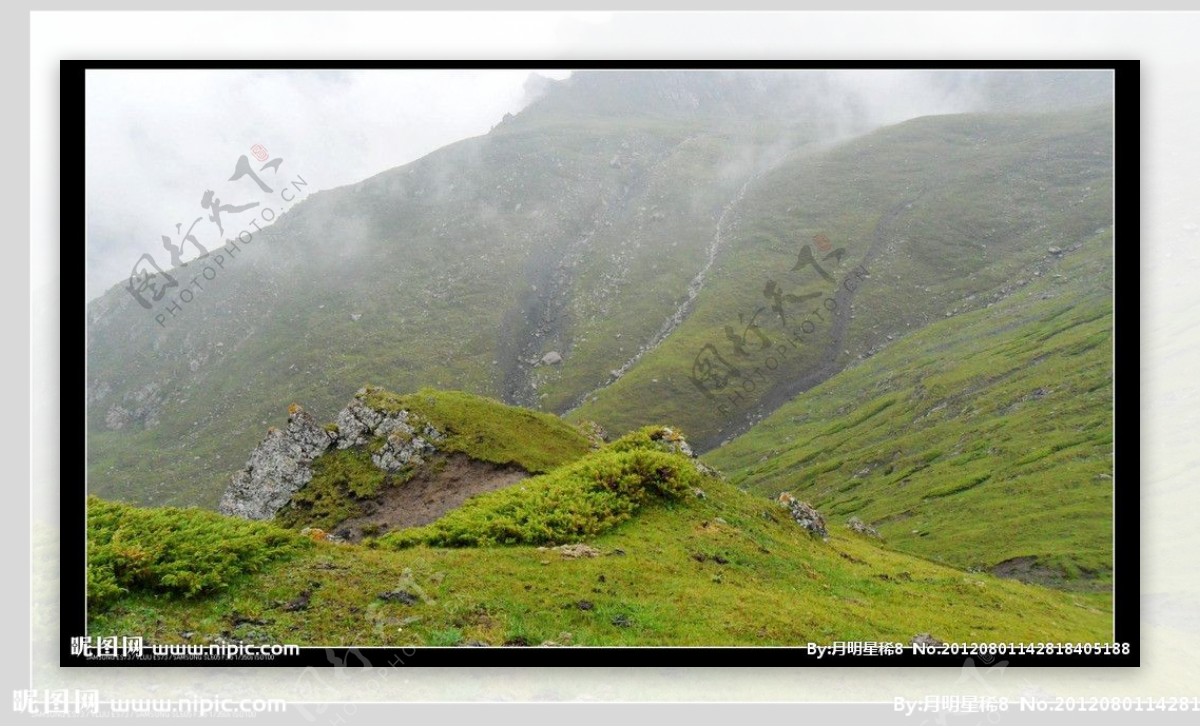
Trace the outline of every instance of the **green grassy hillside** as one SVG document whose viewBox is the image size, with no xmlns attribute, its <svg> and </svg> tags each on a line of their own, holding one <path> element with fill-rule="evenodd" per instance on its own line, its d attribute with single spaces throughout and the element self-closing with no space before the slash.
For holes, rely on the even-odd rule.
<svg viewBox="0 0 1200 727">
<path fill-rule="evenodd" d="M 829 515 L 842 519 L 855 515 L 876 526 L 891 547 L 964 568 L 987 570 L 1008 561 L 1015 575 L 1070 588 L 1105 588 L 1112 578 L 1113 398 L 1112 236 L 1108 231 L 1085 240 L 1079 250 L 1046 256 L 1023 286 L 979 309 L 949 318 L 895 341 L 875 355 L 788 402 L 741 437 L 704 456 L 739 485 L 769 497 L 785 489 L 807 498 Z"/>
<path fill-rule="evenodd" d="M 1036 116 L 974 115 L 922 118 L 887 128 L 820 153 L 797 153 L 749 186 L 726 231 L 728 240 L 692 313 L 667 340 L 618 381 L 597 392 L 569 416 L 591 419 L 618 433 L 654 421 L 677 421 L 705 450 L 737 434 L 780 405 L 891 341 L 949 316 L 951 330 L 964 312 L 981 309 L 1044 266 L 1048 248 L 1103 245 L 1095 234 L 1111 225 L 1111 110 L 1095 110 Z M 818 250 L 817 235 L 828 241 L 828 255 Z M 811 257 L 800 265 L 806 245 Z"/>
<path fill-rule="evenodd" d="M 1111 608 L 1107 595 L 1066 593 L 964 572 L 892 551 L 834 525 L 826 542 L 791 522 L 785 509 L 701 472 L 689 458 L 646 443 L 625 441 L 509 490 L 482 496 L 430 526 L 357 545 L 311 541 L 270 524 L 249 524 L 196 510 L 145 509 L 93 500 L 88 524 L 122 545 L 120 559 L 105 586 L 127 589 L 120 597 L 93 601 L 89 627 L 97 632 L 140 634 L 155 642 L 204 642 L 220 638 L 305 644 L 538 645 L 771 645 L 848 640 L 907 641 L 925 631 L 945 640 L 981 641 L 1104 640 L 1110 631 Z M 235 536 L 262 549 L 252 568 L 206 578 L 204 588 L 182 592 L 168 578 L 181 552 L 206 563 L 198 554 L 221 549 L 221 539 Z M 584 540 L 595 556 L 571 557 L 550 545 Z M 170 523 L 184 534 L 166 542 L 158 541 L 159 523 Z M 447 533 L 485 534 L 476 546 Z M 92 553 L 112 563 L 110 549 Z"/>
</svg>

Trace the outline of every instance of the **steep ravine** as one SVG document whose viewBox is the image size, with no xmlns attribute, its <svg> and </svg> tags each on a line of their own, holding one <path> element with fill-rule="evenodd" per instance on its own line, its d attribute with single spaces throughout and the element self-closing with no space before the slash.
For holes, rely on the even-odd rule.
<svg viewBox="0 0 1200 727">
<path fill-rule="evenodd" d="M 684 298 L 673 314 L 667 317 L 658 332 L 638 349 L 636 353 L 623 364 L 611 372 L 608 380 L 601 385 L 580 395 L 563 414 L 573 411 L 598 392 L 614 383 L 627 373 L 643 358 L 663 343 L 687 318 L 695 302 L 704 287 L 707 276 L 724 244 L 724 232 L 729 215 L 737 208 L 751 185 L 780 162 L 786 154 L 775 159 L 747 179 L 739 188 L 733 197 L 723 208 L 716 222 L 712 239 L 709 245 L 704 263 L 689 283 Z"/>
<path fill-rule="evenodd" d="M 554 253 L 532 256 L 526 264 L 525 279 L 530 287 L 521 294 L 521 301 L 506 317 L 501 327 L 497 348 L 499 365 L 503 373 L 502 398 L 508 404 L 539 408 L 540 402 L 534 383 L 533 371 L 548 343 L 567 349 L 564 337 L 569 319 L 570 289 L 575 280 L 576 267 L 597 234 L 627 214 L 633 201 L 644 193 L 655 171 L 667 161 L 675 151 L 695 138 L 690 137 L 660 153 L 628 182 L 614 201 L 607 205 L 586 231 L 574 239 L 563 242 Z"/>
<path fill-rule="evenodd" d="M 825 381 L 845 368 L 844 345 L 847 330 L 852 313 L 852 302 L 861 284 L 850 289 L 840 284 L 835 294 L 836 310 L 832 317 L 829 340 L 817 361 L 804 373 L 793 379 L 785 378 L 776 382 L 760 400 L 758 407 L 744 418 L 729 422 L 715 434 L 697 442 L 698 451 L 705 451 L 743 433 L 756 423 L 799 394 Z M 904 200 L 883 214 L 873 229 L 871 246 L 858 262 L 856 267 L 867 271 L 868 277 L 871 266 L 883 249 L 894 226 L 925 192 L 920 190 L 914 197 Z"/>
</svg>

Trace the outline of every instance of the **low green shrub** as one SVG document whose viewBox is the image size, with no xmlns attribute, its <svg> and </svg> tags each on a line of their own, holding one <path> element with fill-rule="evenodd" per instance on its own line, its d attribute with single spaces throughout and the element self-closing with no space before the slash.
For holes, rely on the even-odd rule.
<svg viewBox="0 0 1200 727">
<path fill-rule="evenodd" d="M 683 434 L 677 429 L 656 425 L 649 425 L 629 432 L 608 445 L 608 449 L 614 451 L 629 451 L 639 449 L 645 449 L 669 452 L 675 452 L 681 443 L 686 442 Z"/>
<path fill-rule="evenodd" d="M 570 542 L 605 531 L 632 517 L 638 509 L 658 500 L 677 499 L 694 489 L 702 478 L 688 458 L 652 449 L 634 449 L 623 451 L 605 450 L 588 456 L 579 461 L 505 489 L 476 497 L 429 525 L 392 532 L 380 539 L 382 545 L 400 548 L 421 544 L 449 547 L 463 547 L 520 544 L 544 544 Z"/>
<path fill-rule="evenodd" d="M 141 508 L 91 497 L 88 501 L 88 536 L 87 543 L 89 608 L 94 611 L 105 610 L 124 593 L 140 590 L 184 597 L 203 595 L 223 589 L 237 576 L 257 571 L 270 562 L 313 546 L 310 540 L 268 523 L 241 520 L 194 508 Z"/>
</svg>

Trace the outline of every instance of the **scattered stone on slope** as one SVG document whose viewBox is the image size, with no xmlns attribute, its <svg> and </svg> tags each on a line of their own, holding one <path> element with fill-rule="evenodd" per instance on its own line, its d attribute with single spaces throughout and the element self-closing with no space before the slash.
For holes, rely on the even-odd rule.
<svg viewBox="0 0 1200 727">
<path fill-rule="evenodd" d="M 592 450 L 598 450 L 603 448 L 608 439 L 607 433 L 602 426 L 591 420 L 579 422 L 576 426 L 583 434 L 587 439 Z"/>
<path fill-rule="evenodd" d="M 694 458 L 696 455 L 683 436 L 681 432 L 670 427 L 662 427 L 650 435 L 651 440 L 662 444 L 668 451 L 685 455 Z"/>
<path fill-rule="evenodd" d="M 912 640 L 912 645 L 933 646 L 941 646 L 945 643 L 935 638 L 930 633 L 921 633 L 915 635 Z"/>
<path fill-rule="evenodd" d="M 553 640 L 548 640 L 541 643 L 540 646 L 545 647 L 561 647 L 570 646 L 573 640 L 573 633 L 564 631 L 559 634 L 557 641 Z"/>
<path fill-rule="evenodd" d="M 288 425 L 282 429 L 270 428 L 265 438 L 251 454 L 245 467 L 232 476 L 230 484 L 220 501 L 219 510 L 224 514 L 254 520 L 268 519 L 287 503 L 295 492 L 309 483 L 312 478 L 312 461 L 331 447 L 335 441 L 334 436 L 317 423 L 315 419 L 296 403 L 289 407 Z"/>
<path fill-rule="evenodd" d="M 856 533 L 875 538 L 882 539 L 882 537 L 876 529 L 866 524 L 856 516 L 850 518 L 847 523 L 847 528 Z"/>
<path fill-rule="evenodd" d="M 552 549 L 556 551 L 564 558 L 598 557 L 601 554 L 599 550 L 591 546 L 582 543 L 559 545 Z"/>
<path fill-rule="evenodd" d="M 780 494 L 778 501 L 781 505 L 787 508 L 792 519 L 811 533 L 824 539 L 828 539 L 827 527 L 824 517 L 808 503 L 797 500 L 791 493 L 785 492 Z"/>
<path fill-rule="evenodd" d="M 311 591 L 306 591 L 301 592 L 297 598 L 289 602 L 282 607 L 284 611 L 294 612 L 308 610 L 311 597 Z"/>
<path fill-rule="evenodd" d="M 547 353 L 539 360 L 537 365 L 557 365 L 562 363 L 563 359 L 560 353 L 556 351 L 551 351 Z"/>
</svg>

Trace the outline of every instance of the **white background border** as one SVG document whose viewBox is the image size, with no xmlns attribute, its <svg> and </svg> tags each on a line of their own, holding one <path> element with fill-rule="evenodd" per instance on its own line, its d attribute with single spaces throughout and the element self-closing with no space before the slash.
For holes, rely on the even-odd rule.
<svg viewBox="0 0 1200 727">
<path fill-rule="evenodd" d="M 8 571 L 9 598 L 2 610 L 10 633 L 3 687 L 35 686 L 100 689 L 105 696 L 183 696 L 187 694 L 379 701 L 519 701 L 620 700 L 647 701 L 882 701 L 930 694 L 1195 696 L 1200 674 L 1192 655 L 1200 645 L 1200 590 L 1197 586 L 1197 490 L 1191 475 L 1200 456 L 1193 444 L 1200 408 L 1200 386 L 1193 375 L 1200 337 L 1199 253 L 1200 187 L 1200 15 L 1193 13 L 942 13 L 545 13 L 461 14 L 41 13 L 28 24 L 6 9 L 6 89 L 15 100 L 28 83 L 30 106 L 27 130 L 14 103 L 6 113 L 5 158 L 18 171 L 28 143 L 29 186 L 17 171 L 4 176 L 5 219 L 17 231 L 1 273 L 6 341 L 32 340 L 28 362 L 11 346 L 0 367 L 5 385 L 0 390 L 0 435 L 9 483 L 5 510 L 21 512 L 23 481 L 29 481 L 30 513 L 42 535 L 30 573 L 34 576 L 33 652 L 22 652 L 27 615 L 18 592 L 23 570 Z M 58 209 L 57 62 L 59 58 L 285 58 L 656 59 L 978 59 L 1133 58 L 1142 59 L 1143 125 L 1142 296 L 1123 295 L 1121 305 L 1141 304 L 1143 668 L 1082 670 L 924 669 L 474 669 L 372 670 L 366 674 L 326 673 L 318 683 L 302 670 L 136 670 L 58 670 L 53 544 L 58 492 Z M 30 546 L 12 522 L 3 531 L 10 569 Z M 308 709 L 313 720 L 354 722 L 347 705 Z M 29 246 L 23 249 L 20 204 L 29 194 Z M 25 49 L 20 32 L 30 29 L 28 65 L 10 51 Z M 80 418 L 60 423 L 72 435 L 83 425 Z M 1074 715 L 1094 723 L 1099 714 Z"/>
</svg>

